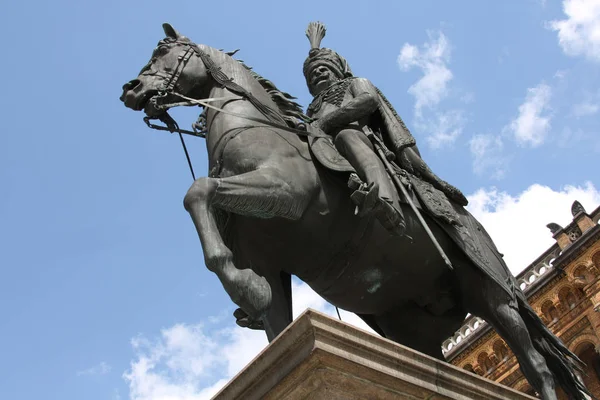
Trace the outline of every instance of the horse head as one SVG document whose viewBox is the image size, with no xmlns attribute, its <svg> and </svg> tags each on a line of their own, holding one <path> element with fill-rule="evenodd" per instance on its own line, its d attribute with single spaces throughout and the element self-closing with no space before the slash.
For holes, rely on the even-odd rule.
<svg viewBox="0 0 600 400">
<path fill-rule="evenodd" d="M 175 103 L 182 100 L 175 93 L 197 98 L 207 94 L 206 82 L 207 84 L 208 74 L 204 64 L 198 56 L 198 46 L 186 37 L 181 35 L 170 25 L 166 23 L 162 25 L 167 38 L 160 41 L 154 50 L 151 59 L 142 69 L 137 77 L 124 85 L 120 100 L 124 102 L 125 106 L 137 111 L 144 110 L 148 116 L 154 116 L 162 114 L 166 109 L 163 105 Z"/>
</svg>

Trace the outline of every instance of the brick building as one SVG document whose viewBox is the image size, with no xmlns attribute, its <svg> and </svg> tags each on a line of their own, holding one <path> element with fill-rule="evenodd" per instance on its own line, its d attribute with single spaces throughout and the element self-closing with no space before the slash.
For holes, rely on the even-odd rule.
<svg viewBox="0 0 600 400">
<path fill-rule="evenodd" d="M 573 221 L 564 228 L 554 223 L 548 225 L 556 243 L 542 254 L 516 278 L 533 308 L 548 326 L 567 346 L 587 364 L 586 375 L 582 379 L 595 397 L 600 398 L 600 227 L 600 206 L 588 214 L 579 202 L 575 201 L 572 207 Z M 447 360 L 459 367 L 529 394 L 535 394 L 520 371 L 516 359 L 505 343 L 489 325 L 479 318 L 470 316 L 459 331 L 443 343 L 443 351 Z M 559 399 L 567 398 L 561 392 Z"/>
</svg>

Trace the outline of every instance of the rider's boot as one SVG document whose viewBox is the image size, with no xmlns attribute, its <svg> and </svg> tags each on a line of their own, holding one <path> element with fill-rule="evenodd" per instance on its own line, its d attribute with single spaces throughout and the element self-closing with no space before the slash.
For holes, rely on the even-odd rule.
<svg viewBox="0 0 600 400">
<path fill-rule="evenodd" d="M 362 216 L 373 214 L 386 229 L 392 234 L 396 236 L 402 236 L 406 228 L 404 217 L 400 210 L 399 202 L 392 197 L 386 196 L 385 193 L 381 193 L 379 184 L 372 181 L 369 185 L 364 184 L 352 193 L 351 198 L 357 207 L 357 215 Z"/>
<path fill-rule="evenodd" d="M 400 236 L 404 234 L 406 224 L 399 205 L 398 195 L 389 178 L 382 162 L 376 154 L 363 132 L 352 129 L 346 129 L 338 133 L 335 139 L 335 145 L 338 150 L 351 164 L 364 184 L 350 196 L 357 206 L 359 215 L 363 216 L 373 214 L 390 233 Z"/>
</svg>

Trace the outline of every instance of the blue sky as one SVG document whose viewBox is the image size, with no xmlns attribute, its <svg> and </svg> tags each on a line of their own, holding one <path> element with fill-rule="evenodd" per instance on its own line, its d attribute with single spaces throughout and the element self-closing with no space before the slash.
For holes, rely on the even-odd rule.
<svg viewBox="0 0 600 400">
<path fill-rule="evenodd" d="M 141 115 L 125 108 L 118 100 L 122 84 L 135 76 L 163 35 L 161 23 L 169 22 L 194 41 L 229 50 L 240 48 L 239 57 L 307 106 L 310 100 L 301 71 L 309 46 L 303 33 L 309 21 L 322 20 L 329 30 L 322 44 L 344 54 L 356 75 L 369 78 L 385 93 L 415 135 L 425 159 L 438 174 L 470 195 L 470 210 L 484 222 L 516 273 L 553 243 L 545 223 L 569 223 L 569 205 L 577 198 L 589 211 L 599 205 L 600 39 L 594 34 L 600 27 L 600 0 L 475 2 L 384 2 L 264 1 L 241 2 L 133 1 L 76 2 L 59 0 L 52 2 L 3 2 L 3 61 L 0 65 L 5 91 L 0 100 L 2 127 L 0 150 L 0 328 L 0 398 L 77 400 L 81 399 L 194 400 L 207 398 L 259 351 L 265 342 L 263 335 L 235 328 L 231 312 L 235 309 L 214 275 L 205 269 L 196 233 L 181 201 L 192 181 L 177 137 L 145 128 Z M 295 282 L 296 314 L 308 305 L 331 313 L 332 309 L 303 284 Z M 190 138 L 188 142 L 197 175 L 206 176 L 206 157 L 203 140 Z M 186 127 L 197 116 L 191 111 L 174 113 Z"/>
</svg>

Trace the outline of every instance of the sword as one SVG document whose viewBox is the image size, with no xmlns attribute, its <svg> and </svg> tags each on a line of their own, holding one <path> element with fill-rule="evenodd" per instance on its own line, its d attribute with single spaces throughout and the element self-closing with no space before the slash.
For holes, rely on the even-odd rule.
<svg viewBox="0 0 600 400">
<path fill-rule="evenodd" d="M 418 209 L 413 202 L 410 195 L 399 178 L 395 173 L 393 168 L 385 153 L 386 148 L 385 145 L 379 137 L 368 126 L 364 126 L 363 131 L 373 144 L 388 173 L 392 179 L 397 188 L 406 199 L 413 212 L 416 214 L 417 218 L 442 258 L 449 270 L 454 271 L 454 268 L 450 260 L 435 237 Z"/>
</svg>

